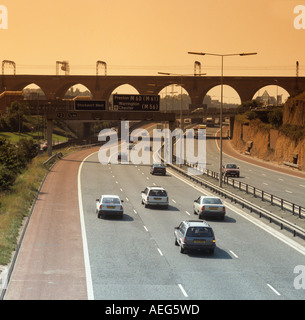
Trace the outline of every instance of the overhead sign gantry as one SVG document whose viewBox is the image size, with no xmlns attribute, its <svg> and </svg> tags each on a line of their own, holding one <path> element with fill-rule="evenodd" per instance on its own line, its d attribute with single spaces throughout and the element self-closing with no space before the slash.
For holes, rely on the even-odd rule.
<svg viewBox="0 0 305 320">
<path fill-rule="evenodd" d="M 48 155 L 52 155 L 52 144 L 53 120 L 93 122 L 100 121 L 149 121 L 156 122 L 165 121 L 169 122 L 170 126 L 174 124 L 175 120 L 175 113 L 164 113 L 159 111 L 160 99 L 160 95 L 114 95 L 113 105 L 118 107 L 116 111 L 112 110 L 106 111 L 106 101 L 82 100 L 76 100 L 74 110 L 57 109 L 48 108 L 45 113 L 47 120 L 47 131 L 48 151 Z"/>
<path fill-rule="evenodd" d="M 121 94 L 116 94 L 114 95 L 113 96 L 113 111 L 159 111 L 160 103 L 160 96 L 158 95 L 143 95 Z"/>
</svg>

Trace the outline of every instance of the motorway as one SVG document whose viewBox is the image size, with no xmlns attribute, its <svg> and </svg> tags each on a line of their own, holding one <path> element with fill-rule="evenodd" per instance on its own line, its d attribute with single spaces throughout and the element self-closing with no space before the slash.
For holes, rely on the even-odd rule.
<svg viewBox="0 0 305 320">
<path fill-rule="evenodd" d="M 192 210 L 192 202 L 201 194 L 206 194 L 206 190 L 201 189 L 187 181 L 182 181 L 173 171 L 169 170 L 167 176 L 150 176 L 148 165 L 102 165 L 98 163 L 97 154 L 93 153 L 83 164 L 81 174 L 81 191 L 83 202 L 83 212 L 85 221 L 92 278 L 92 296 L 96 299 L 261 299 L 304 299 L 304 292 L 295 289 L 293 285 L 295 276 L 293 272 L 295 266 L 304 264 L 304 252 L 299 252 L 282 242 L 269 233 L 242 217 L 242 211 L 230 205 L 224 222 L 209 221 L 215 231 L 217 246 L 214 256 L 196 253 L 180 254 L 178 248 L 174 245 L 173 230 L 184 219 L 197 219 Z M 95 199 L 102 193 L 118 194 L 124 201 L 125 215 L 123 220 L 103 219 L 97 220 L 95 213 Z M 141 205 L 140 191 L 149 185 L 160 185 L 166 188 L 169 194 L 170 206 L 168 210 L 145 208 Z"/>
<path fill-rule="evenodd" d="M 223 164 L 228 163 L 236 163 L 240 168 L 240 178 L 236 179 L 238 180 L 263 190 L 284 199 L 305 207 L 305 200 L 304 196 L 305 190 L 305 175 L 300 174 L 300 177 L 284 173 L 277 170 L 271 170 L 264 167 L 262 161 L 260 166 L 258 165 L 252 164 L 247 161 L 237 159 L 223 153 Z M 219 172 L 219 148 L 216 144 L 217 140 L 207 140 L 207 169 Z M 208 128 L 209 132 L 213 137 L 219 129 L 217 128 Z M 289 172 L 288 168 L 286 172 Z"/>
<path fill-rule="evenodd" d="M 191 253 L 181 254 L 174 244 L 173 228 L 185 219 L 199 219 L 193 215 L 192 206 L 193 200 L 207 191 L 180 177 L 169 168 L 166 176 L 150 176 L 149 165 L 117 164 L 102 165 L 98 160 L 98 155 L 96 150 L 81 153 L 82 157 L 76 153 L 69 156 L 70 165 L 79 167 L 77 188 L 79 202 L 73 201 L 72 207 L 80 205 L 80 215 L 74 212 L 74 219 L 82 226 L 72 227 L 75 223 L 69 215 L 69 222 L 74 233 L 70 240 L 78 243 L 77 231 L 83 242 L 83 250 L 74 248 L 74 255 L 82 258 L 75 264 L 71 264 L 71 273 L 77 270 L 75 278 L 86 279 L 86 289 L 87 299 L 119 300 L 123 299 L 156 300 L 166 299 L 177 300 L 220 300 L 224 299 L 237 300 L 253 299 L 268 300 L 280 299 L 305 300 L 304 290 L 294 288 L 294 281 L 297 275 L 293 272 L 296 266 L 305 265 L 305 248 L 281 236 L 269 227 L 259 223 L 239 208 L 227 203 L 227 213 L 224 221 L 209 221 L 215 232 L 217 248 L 214 255 L 203 253 Z M 98 219 L 95 212 L 95 200 L 104 193 L 119 195 L 124 201 L 124 219 L 120 220 L 108 218 Z M 147 185 L 160 185 L 168 190 L 170 205 L 168 210 L 161 209 L 145 208 L 141 203 L 141 192 Z M 24 268 L 31 268 L 31 262 L 27 260 L 27 265 L 22 264 L 27 255 L 22 256 L 24 243 L 16 268 L 22 270 L 21 275 L 13 272 L 6 299 L 15 299 L 14 286 L 20 287 L 22 282 L 27 283 L 27 273 Z M 40 270 L 44 277 L 40 284 L 39 278 L 31 282 L 31 289 L 18 295 L 18 299 L 28 299 L 27 292 L 38 292 L 34 298 L 44 297 L 59 298 L 42 291 L 48 289 L 45 278 L 47 270 Z M 213 167 L 218 151 L 215 141 L 211 140 L 207 145 L 209 166 Z M 61 288 L 58 280 L 58 289 L 65 299 L 75 299 L 73 289 Z M 251 166 L 240 163 L 243 180 L 252 173 L 254 178 L 259 173 L 253 173 Z M 279 184 L 262 175 L 267 180 L 261 180 L 260 175 L 255 183 L 269 183 L 270 187 L 277 190 Z M 47 238 L 43 240 L 40 256 L 53 240 L 51 229 Z M 57 272 L 63 273 L 53 260 L 53 279 Z M 77 286 L 83 300 L 84 292 L 79 287 L 85 285 L 83 280 Z M 65 217 L 71 211 L 62 206 L 61 213 Z M 298 178 L 288 178 L 295 182 L 302 184 Z M 57 239 L 56 250 L 62 250 Z M 31 254 L 31 247 L 27 247 L 26 253 Z M 37 249 L 37 244 L 32 241 L 31 245 Z M 53 175 L 59 170 L 56 165 Z M 48 261 L 41 267 L 48 267 Z M 65 251 L 70 243 L 65 243 Z M 60 230 L 66 231 L 61 224 Z M 287 190 L 293 187 L 287 184 Z M 64 168 L 60 171 L 64 176 Z M 55 228 L 54 222 L 50 227 Z M 67 196 L 66 203 L 70 200 Z"/>
</svg>

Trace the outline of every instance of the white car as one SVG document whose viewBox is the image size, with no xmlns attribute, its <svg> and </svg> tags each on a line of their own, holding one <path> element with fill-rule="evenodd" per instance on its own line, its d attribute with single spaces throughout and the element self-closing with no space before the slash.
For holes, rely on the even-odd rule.
<svg viewBox="0 0 305 320">
<path fill-rule="evenodd" d="M 194 212 L 194 214 L 198 214 L 199 215 L 199 219 L 203 219 L 205 217 L 215 218 L 219 218 L 222 220 L 224 220 L 226 209 L 222 201 L 219 197 L 215 196 L 199 196 L 198 199 L 194 200 L 193 206 Z"/>
<path fill-rule="evenodd" d="M 163 206 L 168 209 L 168 196 L 167 192 L 163 187 L 153 186 L 151 187 L 146 187 L 144 191 L 141 192 L 142 202 L 140 203 L 144 204 L 145 208 L 149 206 Z"/>
<path fill-rule="evenodd" d="M 119 196 L 115 195 L 102 195 L 100 199 L 96 199 L 96 211 L 98 218 L 104 217 L 108 215 L 115 216 L 120 218 L 124 218 L 123 217 L 124 210 L 122 205 L 123 201 L 124 200 L 120 200 Z"/>
</svg>

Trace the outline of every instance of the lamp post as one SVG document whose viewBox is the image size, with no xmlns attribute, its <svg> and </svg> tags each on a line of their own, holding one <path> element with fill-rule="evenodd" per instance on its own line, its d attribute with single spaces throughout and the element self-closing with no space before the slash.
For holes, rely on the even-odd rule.
<svg viewBox="0 0 305 320">
<path fill-rule="evenodd" d="M 180 108 L 180 126 L 181 130 L 183 130 L 182 117 L 182 76 L 184 76 L 180 74 L 176 74 L 164 72 L 158 72 L 158 74 L 172 76 L 170 75 L 175 76 L 180 76 L 181 79 L 180 80 L 181 91 Z"/>
<path fill-rule="evenodd" d="M 158 72 L 158 74 L 172 76 L 179 76 L 180 78 L 181 95 L 180 106 L 180 127 L 183 133 L 184 130 L 184 127 L 182 111 L 182 85 L 183 87 L 182 78 L 184 76 L 189 76 L 189 74 L 179 74 L 164 72 Z M 200 73 L 197 75 L 206 75 L 206 73 Z"/>
<path fill-rule="evenodd" d="M 258 53 L 246 53 L 226 54 L 207 53 L 201 52 L 188 52 L 188 54 L 203 55 L 208 55 L 221 57 L 221 98 L 220 115 L 219 119 L 220 125 L 220 146 L 219 165 L 219 186 L 222 187 L 222 128 L 223 108 L 223 58 L 229 56 L 242 56 L 255 55 Z"/>
</svg>

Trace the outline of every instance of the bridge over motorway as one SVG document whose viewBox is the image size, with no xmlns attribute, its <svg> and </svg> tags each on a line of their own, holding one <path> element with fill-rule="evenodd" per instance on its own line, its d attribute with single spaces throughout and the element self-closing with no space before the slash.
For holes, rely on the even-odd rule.
<svg viewBox="0 0 305 320">
<path fill-rule="evenodd" d="M 1 74 L 0 81 L 1 86 L 0 93 L 7 91 L 21 91 L 27 86 L 31 84 L 37 84 L 45 94 L 46 100 L 40 102 L 30 101 L 32 107 L 38 102 L 32 113 L 47 115 L 48 125 L 48 153 L 51 154 L 51 145 L 52 123 L 53 119 L 64 120 L 99 121 L 100 120 L 135 120 L 136 116 L 137 120 L 168 121 L 171 126 L 174 122 L 173 114 L 167 114 L 159 112 L 151 112 L 151 116 L 145 112 L 137 113 L 123 112 L 116 113 L 109 110 L 109 100 L 114 90 L 119 86 L 128 84 L 132 86 L 142 95 L 158 95 L 162 89 L 170 85 L 175 84 L 181 85 L 189 94 L 192 105 L 202 105 L 203 99 L 210 89 L 221 84 L 221 77 L 195 76 L 102 76 L 65 75 L 63 76 L 55 75 L 7 75 Z M 285 89 L 291 96 L 305 90 L 305 77 L 287 77 L 275 76 L 271 77 L 257 76 L 256 77 L 246 76 L 234 77 L 223 77 L 223 84 L 231 87 L 236 90 L 242 102 L 251 100 L 259 89 L 268 85 L 276 85 Z M 81 84 L 90 90 L 93 100 L 104 100 L 106 104 L 105 111 L 87 115 L 83 118 L 73 111 L 73 107 L 70 102 L 63 100 L 65 94 L 69 88 L 77 84 Z M 232 116 L 232 110 L 231 109 L 227 115 L 224 111 L 224 116 Z M 37 112 L 37 108 L 42 108 Z M 55 114 L 50 115 L 50 113 L 55 112 Z M 60 117 L 65 114 L 64 118 Z"/>
<path fill-rule="evenodd" d="M 34 83 L 42 89 L 47 100 L 62 99 L 69 88 L 74 85 L 81 84 L 89 89 L 94 99 L 108 101 L 112 93 L 117 87 L 127 84 L 132 86 L 141 94 L 159 94 L 162 89 L 170 85 L 175 84 L 181 85 L 188 93 L 193 105 L 202 104 L 204 98 L 210 89 L 221 84 L 221 77 L 215 76 L 159 76 L 111 76 L 57 75 L 0 75 L 0 82 L 1 87 L 0 92 L 9 91 L 20 91 L 27 86 Z M 281 87 L 287 91 L 291 96 L 305 90 L 305 77 L 259 76 L 225 76 L 222 83 L 231 87 L 236 90 L 242 102 L 251 100 L 257 91 L 267 85 L 276 85 Z"/>
</svg>

